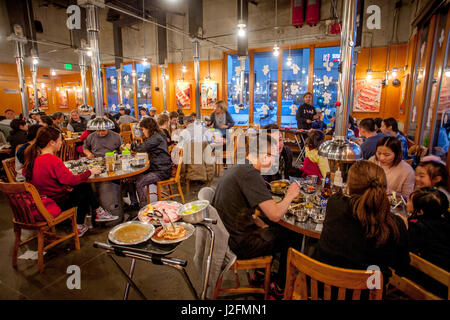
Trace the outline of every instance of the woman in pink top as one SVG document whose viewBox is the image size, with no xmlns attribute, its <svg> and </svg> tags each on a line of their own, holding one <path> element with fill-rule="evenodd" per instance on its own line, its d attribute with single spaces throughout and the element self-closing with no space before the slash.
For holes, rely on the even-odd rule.
<svg viewBox="0 0 450 320">
<path fill-rule="evenodd" d="M 77 175 L 72 174 L 70 170 L 66 168 L 62 160 L 55 155 L 60 150 L 62 143 L 61 131 L 54 127 L 40 128 L 37 134 L 36 141 L 26 149 L 25 156 L 24 175 L 27 181 L 35 186 L 41 195 L 44 195 L 54 200 L 63 211 L 73 207 L 77 207 L 77 221 L 79 236 L 82 236 L 88 229 L 84 223 L 84 219 L 86 215 L 91 209 L 95 210 L 97 222 L 102 221 L 110 221 L 115 220 L 119 217 L 112 216 L 100 206 L 92 191 L 90 184 L 86 182 L 91 174 L 97 174 L 101 173 L 101 168 L 93 168 Z"/>
<path fill-rule="evenodd" d="M 401 143 L 396 137 L 387 136 L 380 139 L 377 144 L 376 154 L 369 159 L 369 161 L 373 162 L 383 168 L 385 172 L 387 180 L 387 191 L 390 193 L 395 192 L 402 195 L 408 199 L 414 188 L 414 171 L 410 165 L 402 159 L 403 157 L 403 153 Z"/>
</svg>

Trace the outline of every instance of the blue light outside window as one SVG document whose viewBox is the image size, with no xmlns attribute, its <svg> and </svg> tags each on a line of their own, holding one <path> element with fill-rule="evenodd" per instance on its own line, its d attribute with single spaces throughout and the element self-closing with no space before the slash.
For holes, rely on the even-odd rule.
<svg viewBox="0 0 450 320">
<path fill-rule="evenodd" d="M 149 63 L 147 66 L 140 64 L 136 64 L 136 68 L 137 76 L 136 74 L 137 88 L 137 96 L 138 108 L 141 108 L 145 103 L 148 111 L 152 107 L 151 92 L 151 67 Z M 141 118 L 139 111 L 138 113 L 139 118 Z"/>
<path fill-rule="evenodd" d="M 340 60 L 340 46 L 332 47 L 315 48 L 314 67 L 313 92 L 313 103 L 316 108 L 320 108 L 324 113 L 324 123 L 328 125 L 330 123 L 329 120 L 335 113 L 335 103 L 337 100 L 338 78 L 339 79 L 338 67 Z"/>
<path fill-rule="evenodd" d="M 134 110 L 134 90 L 133 85 L 132 68 L 134 67 L 130 64 L 126 64 L 128 65 L 123 65 L 122 78 L 122 82 L 123 104 L 126 106 L 128 103 L 131 108 L 131 115 L 133 116 L 135 115 Z"/>
<path fill-rule="evenodd" d="M 290 66 L 286 64 L 289 54 L 289 50 L 283 50 L 282 90 L 281 118 L 280 127 L 283 128 L 297 128 L 296 113 L 298 107 L 304 103 L 303 96 L 308 90 L 308 79 L 309 57 L 309 49 L 295 49 L 290 51 L 290 54 L 292 58 L 292 62 Z"/>
<path fill-rule="evenodd" d="M 238 108 L 240 101 L 239 99 L 240 95 L 240 61 L 237 55 L 228 55 L 227 62 L 227 99 L 228 111 L 231 115 L 236 125 L 241 126 L 247 126 L 249 123 L 249 62 L 248 57 L 245 63 L 244 80 L 244 84 L 245 92 L 243 102 L 244 108 L 243 110 Z"/>
<path fill-rule="evenodd" d="M 113 67 L 106 67 L 106 75 L 107 97 L 107 111 L 110 112 L 118 112 L 118 108 L 117 106 L 119 102 L 118 89 L 117 78 L 117 74 L 115 66 L 111 66 Z"/>
<path fill-rule="evenodd" d="M 262 127 L 268 124 L 277 124 L 277 97 L 278 63 L 278 57 L 275 57 L 272 52 L 263 52 L 261 53 L 255 53 L 254 58 L 255 88 L 254 86 L 254 115 L 253 119 L 254 123 L 258 124 Z"/>
</svg>

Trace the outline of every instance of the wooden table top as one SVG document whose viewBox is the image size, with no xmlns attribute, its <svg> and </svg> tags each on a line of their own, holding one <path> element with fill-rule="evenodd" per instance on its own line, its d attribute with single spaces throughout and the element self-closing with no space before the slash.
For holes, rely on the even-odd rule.
<svg viewBox="0 0 450 320">
<path fill-rule="evenodd" d="M 312 221 L 312 219 L 309 219 L 305 222 L 298 222 L 294 219 L 297 217 L 287 214 L 277 222 L 284 227 L 297 233 L 302 234 L 309 237 L 320 239 L 321 234 L 322 230 L 323 224 L 317 224 Z"/>
</svg>

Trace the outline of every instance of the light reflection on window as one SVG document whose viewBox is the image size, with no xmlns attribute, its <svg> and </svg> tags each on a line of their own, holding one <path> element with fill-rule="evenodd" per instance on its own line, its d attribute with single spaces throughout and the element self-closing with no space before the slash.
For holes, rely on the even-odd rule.
<svg viewBox="0 0 450 320">
<path fill-rule="evenodd" d="M 244 90 L 243 103 L 244 107 L 239 109 L 240 101 L 240 79 L 241 75 L 240 68 L 241 63 L 237 55 L 228 55 L 227 62 L 227 99 L 228 111 L 231 115 L 236 125 L 241 126 L 245 126 L 249 124 L 249 64 L 248 57 L 245 63 L 244 80 Z"/>
</svg>

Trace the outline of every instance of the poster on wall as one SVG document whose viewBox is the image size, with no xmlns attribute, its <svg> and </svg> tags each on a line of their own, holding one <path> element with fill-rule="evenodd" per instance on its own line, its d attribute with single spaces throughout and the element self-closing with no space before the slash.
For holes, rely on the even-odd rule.
<svg viewBox="0 0 450 320">
<path fill-rule="evenodd" d="M 381 95 L 382 85 L 380 80 L 374 80 L 370 81 L 366 80 L 356 80 L 354 90 L 354 99 L 353 112 L 379 112 L 380 108 Z"/>
<path fill-rule="evenodd" d="M 42 109 L 48 109 L 48 99 L 47 90 L 44 86 L 44 88 L 37 89 L 37 91 L 39 102 L 39 107 Z M 28 87 L 28 95 L 29 105 L 31 109 L 35 107 L 34 102 L 34 91 L 33 87 Z"/>
<path fill-rule="evenodd" d="M 177 82 L 176 89 L 176 100 L 177 108 L 187 109 L 191 108 L 190 104 L 191 90 L 191 86 L 189 83 L 185 82 Z"/>
<path fill-rule="evenodd" d="M 77 107 L 83 104 L 83 98 L 81 89 L 77 89 L 75 94 L 76 100 L 76 105 Z"/>
<path fill-rule="evenodd" d="M 217 100 L 217 92 L 218 84 L 213 82 L 208 82 L 206 83 L 202 83 L 201 86 L 201 107 L 204 109 L 213 109 L 214 105 Z"/>
<path fill-rule="evenodd" d="M 68 102 L 67 91 L 65 90 L 60 90 L 59 93 L 59 104 L 60 108 L 68 108 Z"/>
</svg>

